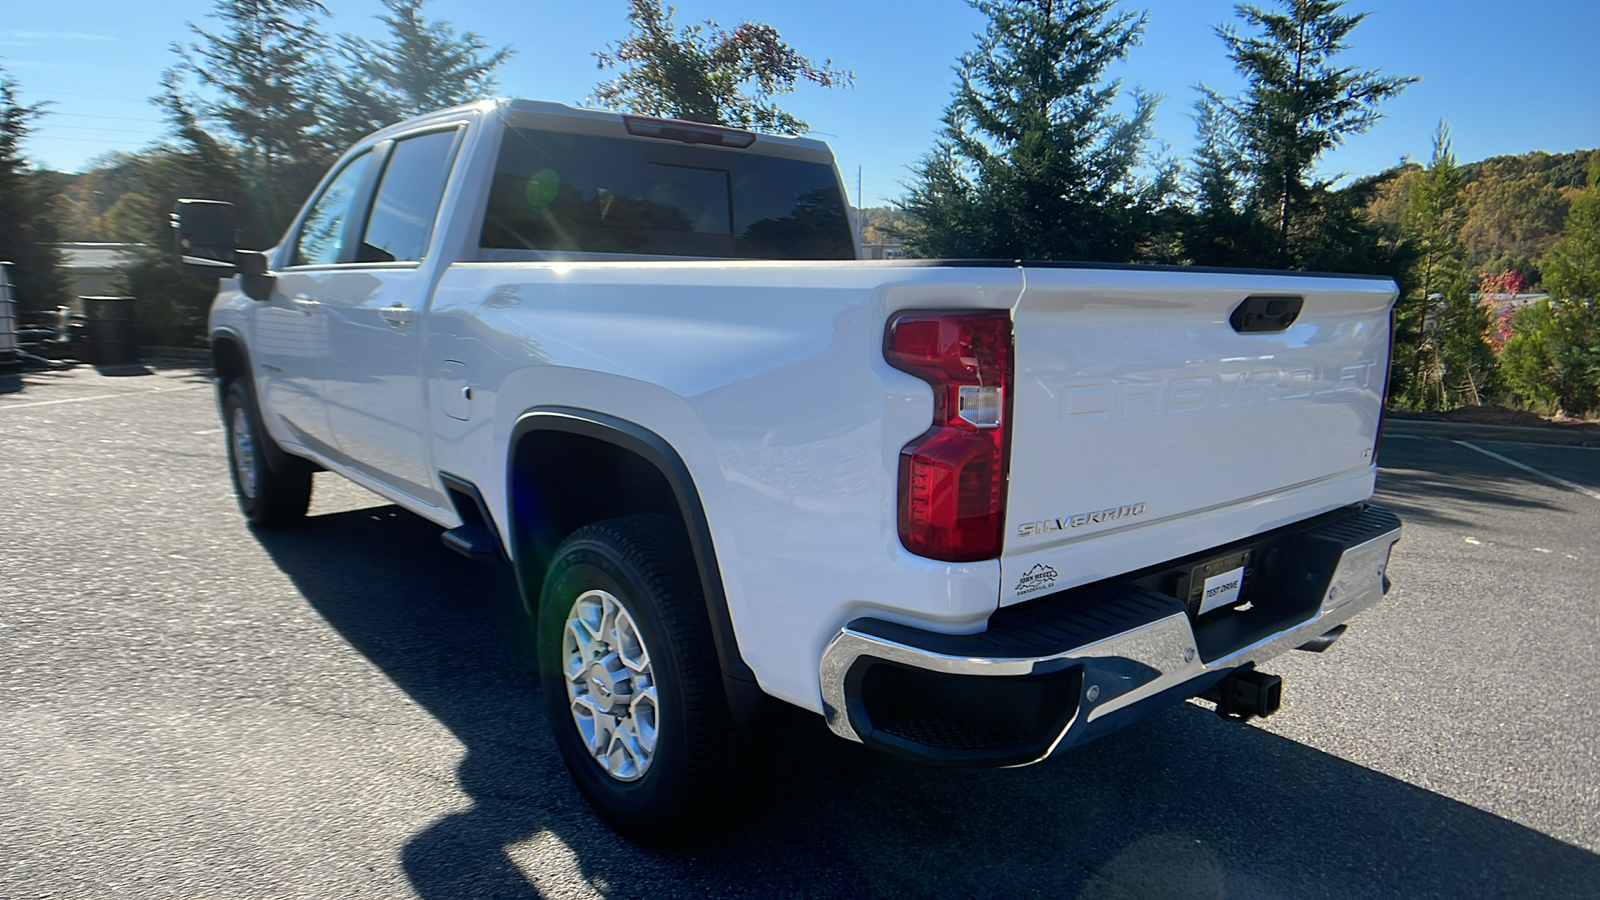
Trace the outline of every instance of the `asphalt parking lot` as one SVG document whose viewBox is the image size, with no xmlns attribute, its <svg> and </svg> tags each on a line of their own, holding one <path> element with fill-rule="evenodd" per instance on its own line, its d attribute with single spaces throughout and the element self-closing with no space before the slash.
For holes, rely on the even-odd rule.
<svg viewBox="0 0 1600 900">
<path fill-rule="evenodd" d="M 319 475 L 312 519 L 298 530 L 252 533 L 230 498 L 219 425 L 205 372 L 179 368 L 117 380 L 82 369 L 29 376 L 25 392 L 0 397 L 0 897 L 788 897 L 923 896 L 1136 898 L 1600 897 L 1600 450 L 1392 434 L 1381 448 L 1380 498 L 1408 524 L 1391 569 L 1397 588 L 1325 655 L 1294 654 L 1265 667 L 1285 678 L 1284 711 L 1254 725 L 1230 724 L 1187 703 L 1041 766 L 1003 771 L 932 771 L 862 750 L 807 722 L 789 729 L 751 760 L 758 774 L 723 833 L 683 851 L 644 850 L 619 839 L 589 813 L 558 760 L 527 663 L 509 571 L 471 563 L 441 547 L 437 529 L 330 475 Z"/>
</svg>

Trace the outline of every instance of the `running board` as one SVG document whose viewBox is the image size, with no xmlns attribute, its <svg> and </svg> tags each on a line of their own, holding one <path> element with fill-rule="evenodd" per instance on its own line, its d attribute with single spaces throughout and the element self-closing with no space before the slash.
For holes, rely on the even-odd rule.
<svg viewBox="0 0 1600 900">
<path fill-rule="evenodd" d="M 500 558 L 496 536 L 488 527 L 478 524 L 466 524 L 447 530 L 441 534 L 441 542 L 447 547 L 470 559 L 481 562 L 499 562 Z"/>
<path fill-rule="evenodd" d="M 499 534 L 487 504 L 475 484 L 450 473 L 439 472 L 441 483 L 463 524 L 442 533 L 441 540 L 446 546 L 468 558 L 483 562 L 510 562 L 510 557 L 501 543 Z"/>
</svg>

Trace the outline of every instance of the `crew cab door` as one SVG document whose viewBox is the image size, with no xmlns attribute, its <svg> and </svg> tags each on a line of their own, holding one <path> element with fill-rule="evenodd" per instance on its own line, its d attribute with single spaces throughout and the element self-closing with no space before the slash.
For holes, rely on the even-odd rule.
<svg viewBox="0 0 1600 900">
<path fill-rule="evenodd" d="M 369 204 L 355 234 L 352 260 L 321 281 L 317 299 L 329 325 L 332 350 L 324 375 L 323 392 L 330 424 L 346 464 L 399 492 L 431 505 L 441 504 L 428 433 L 428 399 L 424 369 L 424 318 L 437 268 L 427 263 L 436 220 L 462 131 L 458 124 L 429 128 L 380 143 L 373 149 L 375 176 Z"/>
<path fill-rule="evenodd" d="M 360 199 L 370 193 L 372 151 L 364 151 L 345 162 L 328 180 L 307 211 L 285 251 L 270 299 L 252 308 L 253 355 L 258 367 L 256 383 L 265 423 L 273 434 L 330 458 L 339 454 L 323 401 L 323 382 L 330 359 L 331 336 L 329 322 L 321 307 L 322 286 L 339 271 L 351 217 L 360 206 Z"/>
</svg>

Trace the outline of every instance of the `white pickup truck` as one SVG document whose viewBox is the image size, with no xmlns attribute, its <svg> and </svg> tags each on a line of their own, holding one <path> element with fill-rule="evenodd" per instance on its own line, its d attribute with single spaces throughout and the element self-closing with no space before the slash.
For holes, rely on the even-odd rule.
<svg viewBox="0 0 1600 900">
<path fill-rule="evenodd" d="M 415 118 L 363 139 L 333 168 L 275 249 L 237 250 L 227 204 L 183 200 L 173 218 L 180 252 L 190 270 L 224 278 L 209 323 L 237 500 L 252 524 L 281 527 L 304 517 L 316 469 L 335 472 L 438 524 L 453 549 L 513 564 L 537 632 L 550 722 L 576 783 L 608 822 L 636 835 L 670 832 L 714 805 L 749 726 L 774 699 L 819 714 L 837 736 L 912 759 L 955 767 L 1033 764 L 1146 713 L 1201 695 L 1237 719 L 1275 711 L 1280 683 L 1254 665 L 1292 648 L 1323 649 L 1389 588 L 1384 572 L 1401 523 L 1371 503 L 1396 286 L 1374 277 L 1003 261 L 860 261 L 841 182 L 824 143 L 525 101 L 489 101 Z"/>
</svg>

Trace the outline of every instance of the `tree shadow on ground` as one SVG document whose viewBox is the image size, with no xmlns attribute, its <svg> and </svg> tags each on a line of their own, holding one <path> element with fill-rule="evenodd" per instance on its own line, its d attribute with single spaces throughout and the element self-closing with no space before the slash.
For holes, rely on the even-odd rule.
<svg viewBox="0 0 1600 900">
<path fill-rule="evenodd" d="M 1592 897 L 1600 879 L 1600 857 L 1504 819 L 1257 729 L 1228 723 L 1193 705 L 1182 705 L 1045 764 L 1020 770 L 957 771 L 922 768 L 832 738 L 816 718 L 791 726 L 750 754 L 751 776 L 724 827 L 684 850 L 637 848 L 612 833 L 585 807 L 558 758 L 523 646 L 526 635 L 510 569 L 471 563 L 440 547 L 437 527 L 390 506 L 311 518 L 302 529 L 259 533 L 259 540 L 316 611 L 466 746 L 456 776 L 470 807 L 422 826 L 398 852 L 414 888 L 422 897 L 529 897 L 590 891 L 614 897 L 1023 896 L 1106 898 L 1163 897 Z M 1372 727 L 1379 730 L 1388 711 L 1374 708 Z"/>
<path fill-rule="evenodd" d="M 213 382 L 214 374 L 212 369 L 207 365 L 199 365 L 191 363 L 158 361 L 147 361 L 145 365 L 156 373 L 165 376 L 172 380 L 195 384 L 209 384 Z"/>
<path fill-rule="evenodd" d="M 127 383 L 124 377 L 103 375 L 91 364 L 74 361 L 65 361 L 70 363 L 67 367 L 56 369 L 27 369 L 20 374 L 23 390 L 48 388 L 58 384 L 75 382 L 83 385 L 97 378 L 105 378 L 120 386 Z M 210 366 L 192 363 L 153 361 L 144 364 L 148 374 L 163 376 L 159 381 L 183 384 L 210 384 L 214 378 Z M 140 382 L 141 385 L 151 385 L 155 382 Z"/>
<path fill-rule="evenodd" d="M 1448 441 L 1436 440 L 1385 441 L 1379 461 L 1378 502 L 1393 508 L 1404 521 L 1460 528 L 1477 523 L 1471 516 L 1482 515 L 1478 505 L 1498 506 L 1533 512 L 1560 510 L 1559 506 L 1540 498 L 1550 483 Z"/>
</svg>

